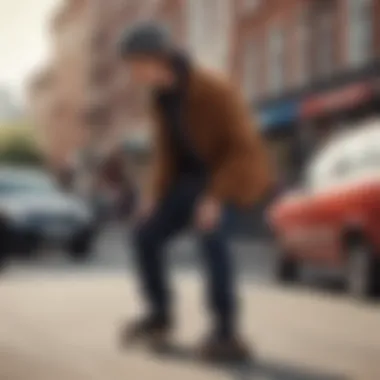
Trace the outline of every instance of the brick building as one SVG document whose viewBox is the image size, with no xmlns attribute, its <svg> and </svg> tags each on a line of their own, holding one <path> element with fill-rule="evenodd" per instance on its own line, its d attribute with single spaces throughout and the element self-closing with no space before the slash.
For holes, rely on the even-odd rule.
<svg viewBox="0 0 380 380">
<path fill-rule="evenodd" d="M 54 100 L 55 94 L 51 85 L 52 81 L 53 73 L 50 67 L 45 67 L 35 74 L 32 81 L 29 84 L 28 92 L 29 106 L 29 112 L 37 127 L 36 129 L 37 139 L 41 149 L 46 156 L 51 157 L 51 148 L 54 144 L 54 133 L 52 134 L 52 128 L 49 127 L 54 117 L 53 113 L 54 107 Z"/>
<path fill-rule="evenodd" d="M 30 87 L 31 103 L 49 161 L 63 165 L 73 153 L 91 147 L 92 150 L 102 149 L 106 145 L 112 146 L 124 134 L 126 139 L 131 141 L 132 145 L 145 147 L 149 137 L 149 122 L 146 118 L 144 98 L 132 86 L 116 54 L 116 44 L 125 28 L 140 21 L 157 20 L 166 25 L 177 38 L 178 44 L 188 49 L 196 60 L 205 65 L 229 73 L 231 64 L 231 48 L 233 41 L 235 0 L 227 0 L 64 0 L 52 18 L 51 27 L 51 58 L 47 69 L 37 74 Z"/>
<path fill-rule="evenodd" d="M 36 73 L 30 82 L 29 91 L 29 103 L 43 150 L 50 164 L 58 168 L 67 162 L 69 152 L 79 148 L 87 138 L 86 130 L 83 126 L 83 112 L 88 94 L 86 79 L 88 75 L 89 65 L 89 49 L 91 37 L 91 9 L 87 0 L 67 0 L 55 11 L 50 24 L 49 42 L 51 49 L 50 59 L 45 68 Z"/>
<path fill-rule="evenodd" d="M 192 55 L 200 64 L 222 72 L 229 73 L 231 68 L 231 59 L 235 22 L 235 10 L 236 0 L 198 0 L 192 1 L 190 0 L 186 2 L 187 28 L 187 46 Z"/>
<path fill-rule="evenodd" d="M 274 158 L 280 166 L 280 173 L 288 178 L 298 174 L 300 167 L 319 142 L 336 128 L 349 125 L 351 121 L 356 121 L 376 113 L 376 107 L 378 87 L 380 44 L 380 0 L 290 0 L 286 1 L 266 0 L 237 0 L 235 53 L 234 73 L 241 82 L 253 110 L 259 114 L 263 130 L 271 143 Z"/>
<path fill-rule="evenodd" d="M 51 58 L 47 68 L 41 70 L 30 80 L 29 94 L 31 113 L 37 125 L 42 147 L 49 161 L 63 166 L 69 157 L 75 152 L 89 146 L 96 149 L 99 144 L 112 144 L 114 137 L 119 138 L 119 128 L 132 129 L 141 124 L 142 105 L 120 67 L 116 55 L 116 43 L 121 33 L 127 26 L 139 21 L 158 18 L 167 24 L 180 39 L 185 33 L 183 18 L 183 7 L 182 0 L 110 0 L 106 2 L 101 0 L 63 0 L 52 18 L 50 30 Z"/>
<path fill-rule="evenodd" d="M 128 27 L 138 22 L 153 19 L 161 20 L 180 38 L 184 35 L 181 0 L 151 1 L 153 0 L 139 1 L 112 0 L 106 3 L 100 1 L 97 9 L 98 17 L 94 24 L 94 42 L 91 54 L 92 69 L 89 83 L 94 101 L 89 112 L 95 116 L 88 123 L 107 124 L 107 127 L 98 126 L 112 141 L 112 136 L 120 137 L 120 133 L 124 130 L 131 136 L 142 133 L 145 124 L 143 108 L 144 104 L 143 100 L 129 82 L 126 72 L 117 56 L 117 43 L 123 31 Z M 98 128 L 95 124 L 92 128 Z"/>
</svg>

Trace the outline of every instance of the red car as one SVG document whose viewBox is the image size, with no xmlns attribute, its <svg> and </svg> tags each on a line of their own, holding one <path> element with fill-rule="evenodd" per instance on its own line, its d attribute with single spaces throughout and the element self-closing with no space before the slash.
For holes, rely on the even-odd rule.
<svg viewBox="0 0 380 380">
<path fill-rule="evenodd" d="M 373 121 L 358 130 L 351 131 L 332 139 L 328 145 L 318 154 L 306 170 L 303 183 L 298 188 L 284 195 L 274 202 L 268 212 L 268 219 L 276 237 L 280 252 L 278 260 L 278 278 L 282 281 L 294 281 L 299 278 L 302 267 L 306 265 L 332 269 L 342 278 L 348 290 L 359 297 L 380 296 L 380 121 Z"/>
</svg>

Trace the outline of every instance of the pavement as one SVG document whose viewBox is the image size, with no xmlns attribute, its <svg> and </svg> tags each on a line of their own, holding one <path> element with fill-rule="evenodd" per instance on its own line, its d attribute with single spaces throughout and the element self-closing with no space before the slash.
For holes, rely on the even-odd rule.
<svg viewBox="0 0 380 380">
<path fill-rule="evenodd" d="M 172 246 L 172 262 L 177 269 L 173 271 L 173 284 L 177 294 L 178 325 L 176 331 L 176 339 L 181 348 L 176 355 L 159 357 L 139 349 L 123 351 L 117 345 L 117 332 L 123 321 L 139 313 L 141 306 L 131 272 L 127 271 L 130 262 L 128 252 L 123 243 L 124 233 L 111 228 L 99 241 L 94 262 L 86 267 L 76 267 L 54 255 L 41 258 L 39 262 L 30 264 L 16 263 L 2 277 L 0 283 L 0 380 L 161 380 L 225 380 L 245 379 L 262 380 L 380 380 L 380 306 L 356 302 L 341 294 L 332 294 L 306 288 L 281 288 L 273 284 L 270 273 L 273 262 L 273 249 L 261 244 L 236 243 L 235 248 L 242 277 L 241 295 L 243 303 L 242 326 L 245 336 L 256 352 L 255 366 L 235 366 L 207 367 L 193 360 L 191 350 L 207 328 L 207 315 L 202 305 L 202 280 L 195 269 L 193 242 L 187 239 Z"/>
<path fill-rule="evenodd" d="M 56 273 L 75 272 L 80 273 L 87 272 L 122 272 L 133 270 L 133 259 L 132 248 L 129 243 L 130 239 L 128 228 L 116 225 L 106 229 L 99 239 L 94 248 L 94 256 L 92 261 L 85 266 L 78 266 L 67 260 L 61 252 L 44 251 L 40 253 L 40 259 L 32 262 L 23 263 L 18 261 L 10 269 L 19 273 L 36 273 L 45 272 Z M 272 278 L 275 254 L 274 248 L 266 241 L 254 241 L 238 239 L 232 242 L 232 248 L 237 271 L 243 276 L 247 276 L 259 282 L 265 282 Z M 197 242 L 191 234 L 181 234 L 168 247 L 168 256 L 169 264 L 176 270 L 191 271 L 201 269 L 202 259 L 198 253 Z"/>
</svg>

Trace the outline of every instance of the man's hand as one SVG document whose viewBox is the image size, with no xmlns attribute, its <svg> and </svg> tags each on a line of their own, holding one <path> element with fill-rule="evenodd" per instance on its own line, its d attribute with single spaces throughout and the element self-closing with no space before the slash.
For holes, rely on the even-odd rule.
<svg viewBox="0 0 380 380">
<path fill-rule="evenodd" d="M 196 227 L 200 230 L 204 232 L 210 232 L 217 228 L 219 224 L 221 219 L 222 209 L 220 202 L 214 198 L 210 197 L 205 197 L 200 199 L 199 203 L 197 205 L 195 212 L 195 221 Z"/>
</svg>

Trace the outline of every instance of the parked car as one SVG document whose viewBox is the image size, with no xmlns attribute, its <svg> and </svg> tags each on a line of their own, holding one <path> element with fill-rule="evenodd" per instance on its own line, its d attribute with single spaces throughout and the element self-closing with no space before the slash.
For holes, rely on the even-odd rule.
<svg viewBox="0 0 380 380">
<path fill-rule="evenodd" d="M 275 234 L 279 249 L 277 273 L 278 279 L 282 281 L 296 281 L 304 264 L 333 269 L 344 282 L 348 291 L 359 297 L 380 296 L 380 121 L 371 121 L 359 129 L 350 131 L 333 138 L 327 146 L 318 153 L 307 168 L 302 183 L 295 189 L 278 198 L 268 210 L 268 220 Z"/>
<path fill-rule="evenodd" d="M 73 169 L 73 174 L 72 189 L 76 192 L 88 198 L 92 203 L 99 228 L 111 220 L 118 219 L 125 219 L 132 213 L 136 200 L 137 193 L 135 182 L 133 178 L 133 171 L 123 144 L 114 146 L 106 146 L 95 151 L 91 152 L 93 156 L 75 156 L 70 164 Z"/>
<path fill-rule="evenodd" d="M 31 256 L 41 244 L 48 243 L 66 249 L 71 260 L 82 261 L 90 258 L 92 245 L 95 235 L 93 212 L 84 200 L 61 190 L 49 176 L 43 172 L 26 169 L 0 168 L 0 232 L 2 237 L 0 247 L 0 257 L 3 265 L 9 255 L 15 253 L 20 253 Z"/>
</svg>

